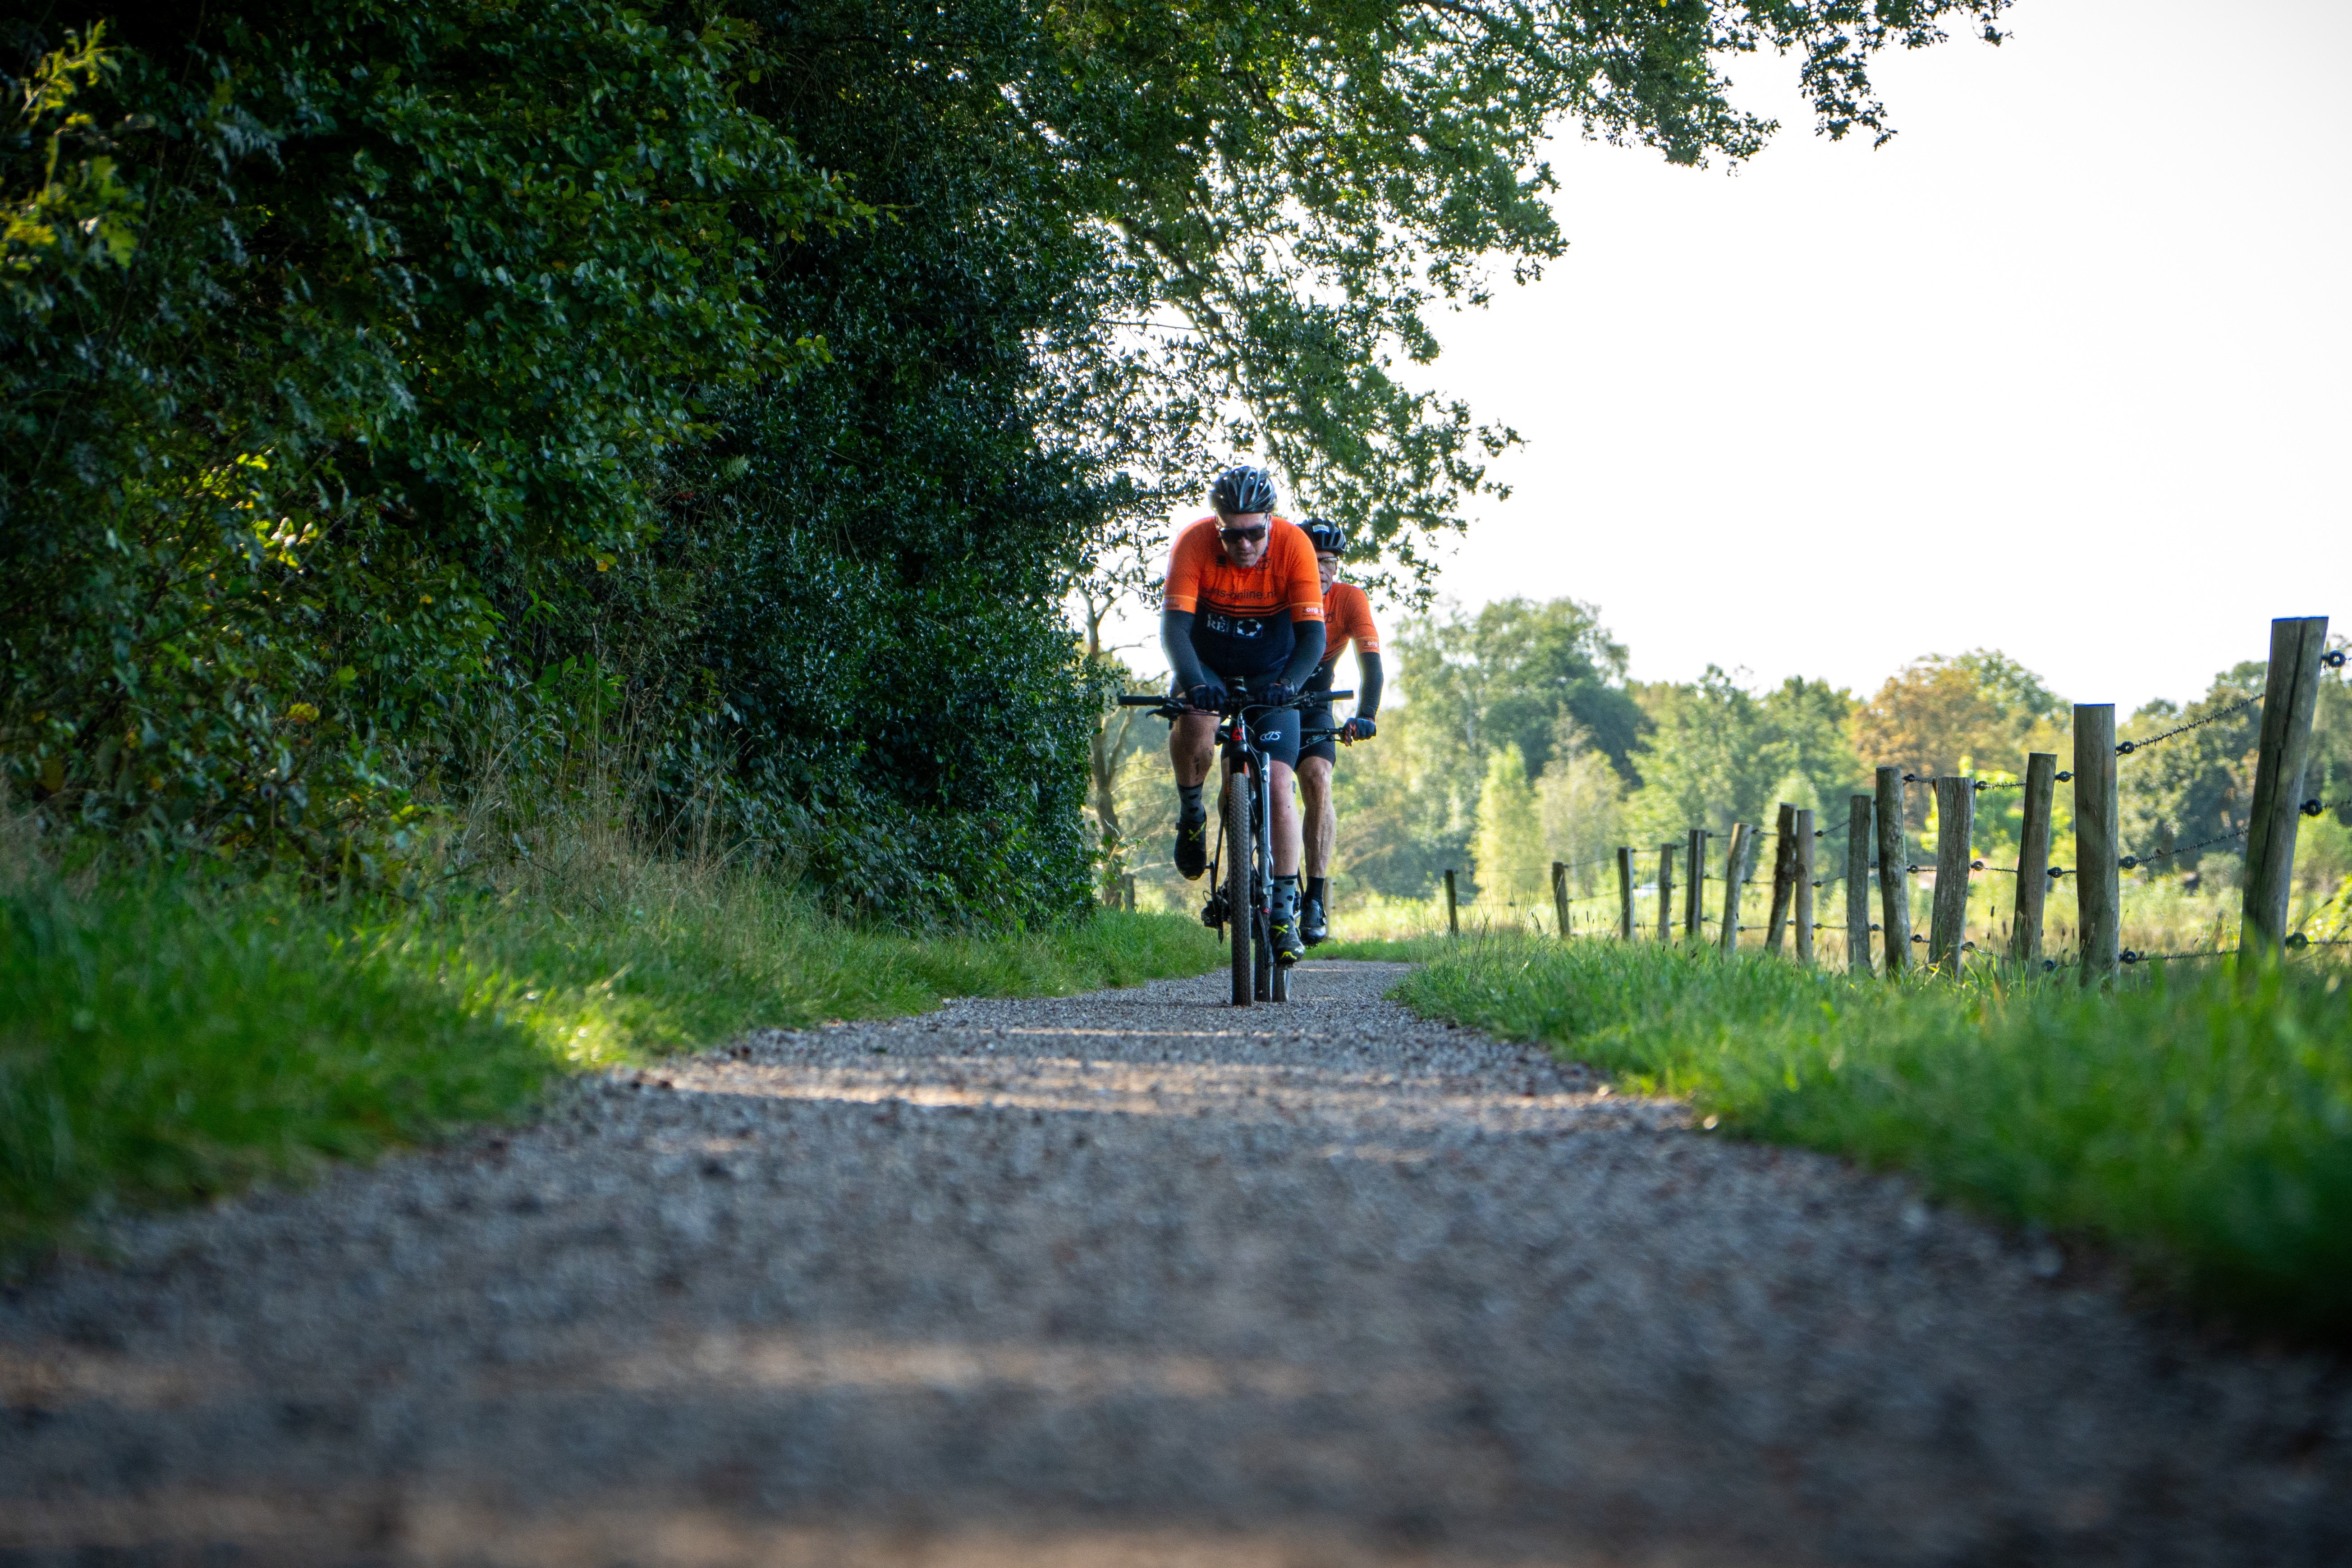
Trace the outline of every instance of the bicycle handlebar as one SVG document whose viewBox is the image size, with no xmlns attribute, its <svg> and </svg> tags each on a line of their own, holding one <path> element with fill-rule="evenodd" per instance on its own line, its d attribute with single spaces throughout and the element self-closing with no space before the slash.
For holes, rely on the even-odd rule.
<svg viewBox="0 0 2352 1568">
<path fill-rule="evenodd" d="M 1357 694 L 1352 690 L 1299 692 L 1287 702 L 1279 705 L 1250 700 L 1246 697 L 1237 700 L 1229 694 L 1227 702 L 1220 712 L 1230 713 L 1250 709 L 1285 708 L 1295 709 L 1309 706 L 1324 706 L 1338 700 L 1352 700 Z M 1179 713 L 1194 711 L 1174 697 L 1166 695 L 1150 696 L 1121 694 L 1117 700 L 1118 706 L 1158 709 Z"/>
</svg>

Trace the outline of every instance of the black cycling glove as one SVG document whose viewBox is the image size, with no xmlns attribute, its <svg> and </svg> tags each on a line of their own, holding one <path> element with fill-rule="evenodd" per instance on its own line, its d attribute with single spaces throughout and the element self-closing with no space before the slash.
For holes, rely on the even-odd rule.
<svg viewBox="0 0 2352 1568">
<path fill-rule="evenodd" d="M 1228 700 L 1228 690 L 1213 678 L 1206 678 L 1185 687 L 1180 688 L 1177 695 L 1189 708 L 1204 712 L 1218 712 Z"/>
</svg>

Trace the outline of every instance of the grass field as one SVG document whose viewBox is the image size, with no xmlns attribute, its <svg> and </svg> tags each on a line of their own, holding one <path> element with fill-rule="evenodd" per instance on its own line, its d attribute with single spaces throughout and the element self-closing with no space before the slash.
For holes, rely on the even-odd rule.
<svg viewBox="0 0 2352 1568">
<path fill-rule="evenodd" d="M 2352 978 L 2343 967 L 2304 961 L 2242 981 L 2210 963 L 2134 978 L 2112 994 L 2085 993 L 2067 976 L 2008 985 L 1989 975 L 1965 984 L 1854 981 L 1759 955 L 1731 961 L 1667 944 L 1554 941 L 1511 936 L 1454 942 L 1402 982 L 1396 994 L 1422 1013 L 1535 1042 L 1692 1100 L 1729 1133 L 1813 1147 L 1915 1173 L 1931 1190 L 2003 1217 L 2102 1237 L 2147 1270 L 2248 1320 L 2341 1336 L 2352 1332 Z"/>
<path fill-rule="evenodd" d="M 760 879 L 638 868 L 629 876 L 560 891 L 469 898 L 426 910 L 380 902 L 343 906 L 248 889 L 226 893 L 160 879 L 73 895 L 50 878 L 30 876 L 0 900 L 0 1256 L 20 1256 L 68 1235 L 79 1219 L 117 1209 L 180 1203 L 432 1137 L 462 1123 L 520 1115 L 559 1074 L 720 1041 L 746 1028 L 922 1011 L 950 996 L 1061 994 L 1211 969 L 1221 955 L 1212 934 L 1191 919 L 1102 911 L 1071 928 L 1002 938 L 914 938 L 842 927 Z"/>
</svg>

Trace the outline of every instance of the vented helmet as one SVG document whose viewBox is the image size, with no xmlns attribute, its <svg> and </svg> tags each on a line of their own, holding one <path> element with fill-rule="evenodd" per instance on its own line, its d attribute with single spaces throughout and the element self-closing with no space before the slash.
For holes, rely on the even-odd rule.
<svg viewBox="0 0 2352 1568">
<path fill-rule="evenodd" d="M 1345 556 L 1349 546 L 1349 535 L 1339 525 L 1319 518 L 1308 518 L 1301 525 L 1316 553 Z"/>
<path fill-rule="evenodd" d="M 1223 470 L 1213 482 L 1211 491 L 1212 510 L 1223 514 L 1271 513 L 1276 506 L 1276 491 L 1271 477 L 1263 468 L 1238 466 Z"/>
</svg>

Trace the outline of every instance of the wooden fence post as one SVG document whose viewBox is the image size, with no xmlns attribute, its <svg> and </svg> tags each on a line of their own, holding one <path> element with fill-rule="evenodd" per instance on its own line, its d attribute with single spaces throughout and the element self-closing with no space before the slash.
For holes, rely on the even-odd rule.
<svg viewBox="0 0 2352 1568">
<path fill-rule="evenodd" d="M 1909 919 L 1906 829 L 1905 820 L 1905 786 L 1899 767 L 1878 767 L 1875 772 L 1875 801 L 1882 936 L 1885 973 L 1890 978 L 1902 974 L 1909 966 Z"/>
<path fill-rule="evenodd" d="M 1666 843 L 1659 848 L 1657 881 L 1659 904 L 1656 939 L 1663 943 L 1673 940 L 1672 913 L 1675 846 Z"/>
<path fill-rule="evenodd" d="M 1813 896 L 1815 862 L 1814 814 L 1811 809 L 1800 809 L 1794 813 L 1795 837 L 1792 856 L 1791 879 L 1794 893 L 1795 955 L 1799 963 L 1811 967 L 1814 961 L 1813 930 L 1815 903 Z"/>
<path fill-rule="evenodd" d="M 2326 616 L 2274 619 L 2250 825 L 2240 947 L 2275 952 L 2286 936 L 2293 864 L 2322 658 L 2326 651 Z"/>
<path fill-rule="evenodd" d="M 1931 913 L 1929 963 L 1947 977 L 1957 977 L 1962 969 L 1972 847 L 1975 792 L 1972 778 L 1948 775 L 1934 780 L 1938 820 L 1937 871 Z"/>
<path fill-rule="evenodd" d="M 2025 964 L 2039 963 L 2042 957 L 2042 929 L 2056 767 L 2055 753 L 2030 753 L 2024 784 L 2015 909 L 2008 954 L 2015 962 Z"/>
<path fill-rule="evenodd" d="M 1869 912 L 1873 816 L 1872 796 L 1856 794 L 1850 795 L 1844 895 L 1850 973 L 1867 974 L 1872 972 Z"/>
<path fill-rule="evenodd" d="M 1551 888 L 1558 922 L 1557 936 L 1563 941 L 1568 940 L 1570 925 L 1567 884 L 1567 864 L 1554 860 L 1551 864 Z"/>
<path fill-rule="evenodd" d="M 2116 974 L 2119 957 L 2120 889 L 2117 830 L 2117 781 L 2114 705 L 2077 705 L 2074 708 L 2075 855 L 2080 981 L 2084 987 L 2102 983 Z"/>
<path fill-rule="evenodd" d="M 1618 933 L 1622 941 L 1629 942 L 1635 941 L 1633 849 L 1621 846 L 1616 852 L 1621 901 Z"/>
<path fill-rule="evenodd" d="M 1774 839 L 1773 881 L 1765 946 L 1767 951 L 1776 955 L 1780 952 L 1784 926 L 1788 918 L 1791 903 L 1795 806 L 1785 802 L 1778 806 Z"/>
<path fill-rule="evenodd" d="M 1459 932 L 1454 869 L 1448 868 L 1444 873 L 1449 934 L 1458 937 Z"/>
<path fill-rule="evenodd" d="M 1686 870 L 1688 891 L 1685 900 L 1685 934 L 1686 940 L 1696 942 L 1703 934 L 1703 917 L 1706 842 L 1707 835 L 1705 829 L 1694 827 L 1688 830 Z"/>
<path fill-rule="evenodd" d="M 1727 858 L 1726 889 L 1718 938 L 1719 950 L 1727 956 L 1736 952 L 1738 940 L 1742 886 L 1746 877 L 1747 862 L 1752 842 L 1752 834 L 1749 825 L 1735 822 Z"/>
<path fill-rule="evenodd" d="M 1131 873 L 1121 874 L 1121 883 L 1123 908 L 1131 912 L 1137 910 L 1137 895 L 1136 876 Z"/>
</svg>

